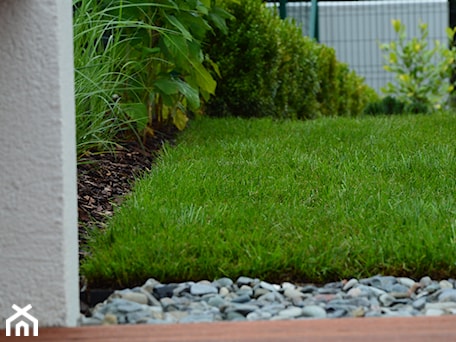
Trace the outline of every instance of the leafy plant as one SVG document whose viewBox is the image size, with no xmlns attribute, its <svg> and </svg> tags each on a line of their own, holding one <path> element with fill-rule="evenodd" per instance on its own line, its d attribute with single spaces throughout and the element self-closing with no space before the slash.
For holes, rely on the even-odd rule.
<svg viewBox="0 0 456 342">
<path fill-rule="evenodd" d="M 274 101 L 274 95 L 279 87 L 278 76 L 278 70 L 281 58 L 280 54 L 276 28 L 280 19 L 273 15 L 272 11 L 265 11 L 261 1 L 240 1 L 219 1 L 236 19 L 227 23 L 229 31 L 225 34 L 218 29 L 214 35 L 208 35 L 205 44 L 205 50 L 213 61 L 217 63 L 221 76 L 213 75 L 219 79 L 216 95 L 206 103 L 206 112 L 214 116 L 223 116 L 229 113 L 239 115 L 255 116 L 274 115 L 277 111 Z"/>
<path fill-rule="evenodd" d="M 90 0 L 74 1 L 73 31 L 74 35 L 75 96 L 76 115 L 77 152 L 79 157 L 91 149 L 104 150 L 114 149 L 117 137 L 124 130 L 134 131 L 135 124 L 119 105 L 116 94 L 126 81 L 129 75 L 119 72 L 122 66 L 124 53 L 123 44 L 119 35 L 106 36 L 107 32 L 117 25 L 114 19 L 106 16 L 98 1 Z"/>
<path fill-rule="evenodd" d="M 206 112 L 213 116 L 232 115 L 247 116 L 269 116 L 293 118 L 313 118 L 323 115 L 357 115 L 361 113 L 369 98 L 374 94 L 355 73 L 350 71 L 347 66 L 337 61 L 334 49 L 319 44 L 307 37 L 303 37 L 301 29 L 292 21 L 280 19 L 277 14 L 258 0 L 248 0 L 241 3 L 233 0 L 218 1 L 236 18 L 228 23 L 228 35 L 218 31 L 215 35 L 209 35 L 206 41 L 206 50 L 210 57 L 219 66 L 220 74 L 216 95 L 206 102 Z"/>
<path fill-rule="evenodd" d="M 419 28 L 420 36 L 407 40 L 405 25 L 399 20 L 392 20 L 392 25 L 398 37 L 398 42 L 394 41 L 388 44 L 381 44 L 380 49 L 385 52 L 385 58 L 388 64 L 384 66 L 384 69 L 395 74 L 395 83 L 389 82 L 386 87 L 381 90 L 387 94 L 393 95 L 407 104 L 421 108 L 427 108 L 427 112 L 435 109 L 439 109 L 446 106 L 449 93 L 453 92 L 454 86 L 448 83 L 456 60 L 456 47 L 449 48 L 436 40 L 433 48 L 429 50 L 427 41 L 428 33 L 428 28 L 426 23 L 419 23 Z M 447 31 L 449 42 L 453 41 L 455 30 L 448 28 Z"/>
<path fill-rule="evenodd" d="M 122 131 L 128 138 L 132 135 L 139 139 L 170 123 L 182 130 L 186 125 L 188 111 L 198 111 L 200 106 L 200 96 L 206 99 L 215 91 L 216 83 L 204 63 L 208 61 L 208 66 L 217 67 L 209 62 L 201 49 L 201 43 L 207 33 L 215 26 L 222 32 L 226 31 L 225 21 L 232 16 L 209 0 L 177 0 L 173 1 L 159 0 L 154 2 L 142 0 L 74 0 L 74 37 L 76 108 L 78 156 L 91 149 L 106 150 L 114 147 Z"/>
<path fill-rule="evenodd" d="M 187 123 L 187 110 L 196 111 L 200 106 L 200 96 L 207 99 L 215 91 L 216 83 L 204 64 L 206 58 L 201 48 L 201 43 L 207 33 L 212 29 L 211 24 L 222 31 L 226 30 L 225 20 L 231 18 L 229 14 L 209 1 L 164 0 L 151 2 L 137 0 L 133 1 L 116 0 L 105 12 L 117 18 L 119 24 L 117 34 L 121 35 L 126 45 L 125 63 L 121 70 L 130 76 L 124 87 L 121 104 L 125 111 L 141 125 L 137 128 L 145 134 L 153 134 L 155 128 L 171 122 L 181 131 Z"/>
</svg>

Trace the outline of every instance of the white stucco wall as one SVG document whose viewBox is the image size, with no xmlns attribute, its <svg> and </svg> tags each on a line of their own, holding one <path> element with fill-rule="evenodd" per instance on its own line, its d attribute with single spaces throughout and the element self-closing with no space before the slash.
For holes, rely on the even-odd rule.
<svg viewBox="0 0 456 342">
<path fill-rule="evenodd" d="M 73 73 L 72 20 L 72 0 L 0 0 L 0 328 L 4 328 L 6 318 L 16 312 L 10 307 L 14 304 L 23 307 L 31 303 L 32 309 L 28 312 L 39 320 L 39 326 L 71 326 L 76 324 L 79 311 L 78 288 L 78 275 L 76 179 Z"/>
</svg>

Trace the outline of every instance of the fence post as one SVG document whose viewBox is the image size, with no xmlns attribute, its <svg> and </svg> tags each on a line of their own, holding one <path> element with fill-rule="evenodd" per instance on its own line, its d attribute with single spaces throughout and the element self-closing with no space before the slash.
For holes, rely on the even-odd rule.
<svg viewBox="0 0 456 342">
<path fill-rule="evenodd" d="M 310 37 L 314 39 L 318 42 L 319 40 L 319 35 L 318 6 L 318 0 L 312 0 L 311 2 L 310 23 L 309 33 L 310 31 Z"/>
<path fill-rule="evenodd" d="M 279 5 L 279 14 L 281 19 L 285 19 L 287 16 L 287 12 L 286 8 L 287 0 L 280 0 Z"/>
</svg>

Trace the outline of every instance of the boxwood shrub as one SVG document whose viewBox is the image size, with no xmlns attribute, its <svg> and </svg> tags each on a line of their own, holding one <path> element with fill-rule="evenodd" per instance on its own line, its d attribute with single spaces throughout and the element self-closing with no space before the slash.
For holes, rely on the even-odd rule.
<svg viewBox="0 0 456 342">
<path fill-rule="evenodd" d="M 272 8 L 266 8 L 261 0 L 219 0 L 217 1 L 236 18 L 229 22 L 227 35 L 217 30 L 207 37 L 204 48 L 210 59 L 218 65 L 220 75 L 215 75 L 218 83 L 215 96 L 205 103 L 205 113 L 214 116 L 234 115 L 247 117 L 258 116 L 270 116 L 305 119 L 321 116 L 344 115 L 356 116 L 362 113 L 367 103 L 378 99 L 375 91 L 366 85 L 361 77 L 349 69 L 347 65 L 337 61 L 334 49 L 303 36 L 300 28 L 291 20 L 281 20 Z"/>
</svg>

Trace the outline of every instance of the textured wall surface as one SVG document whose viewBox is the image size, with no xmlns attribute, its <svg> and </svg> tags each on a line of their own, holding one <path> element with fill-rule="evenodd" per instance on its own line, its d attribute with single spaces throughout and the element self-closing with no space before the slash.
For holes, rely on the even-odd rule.
<svg viewBox="0 0 456 342">
<path fill-rule="evenodd" d="M 32 309 L 28 312 L 39 320 L 39 326 L 71 326 L 76 324 L 79 310 L 78 289 L 77 219 L 74 108 L 72 25 L 72 0 L 0 0 L 0 328 L 5 328 L 5 319 L 16 312 L 11 307 L 14 303 L 22 308 L 31 303 Z"/>
</svg>

